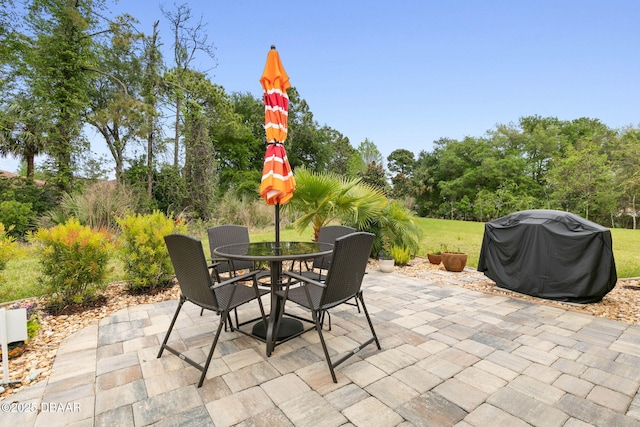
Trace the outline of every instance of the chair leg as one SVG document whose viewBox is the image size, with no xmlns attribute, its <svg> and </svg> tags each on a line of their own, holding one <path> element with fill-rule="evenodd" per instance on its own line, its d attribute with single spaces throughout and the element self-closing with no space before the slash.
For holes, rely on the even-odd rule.
<svg viewBox="0 0 640 427">
<path fill-rule="evenodd" d="M 157 358 L 161 357 L 165 349 L 166 349 L 202 372 L 198 383 L 198 387 L 201 387 L 206 377 L 206 374 L 208 369 L 216 346 L 223 327 L 226 323 L 225 319 L 230 318 L 230 310 L 226 310 L 221 313 L 219 322 L 214 339 L 204 366 L 200 365 L 190 358 L 184 355 L 175 349 L 167 345 L 168 340 L 182 307 L 186 301 L 185 297 L 181 295 L 180 298 L 179 303 L 159 351 Z"/>
<path fill-rule="evenodd" d="M 312 316 L 315 323 L 315 326 L 319 336 L 327 364 L 330 370 L 333 382 L 337 384 L 337 378 L 335 374 L 334 367 L 330 358 L 328 350 L 322 332 L 322 325 L 320 319 L 322 316 L 321 311 L 311 310 Z"/>
<path fill-rule="evenodd" d="M 205 381 L 207 371 L 209 366 L 222 329 L 224 323 L 225 323 L 222 319 L 226 319 L 229 315 L 228 311 L 225 313 L 221 313 L 219 324 L 214 339 L 204 366 L 202 368 L 202 373 L 197 387 L 199 388 L 203 385 L 204 379 Z"/>
<path fill-rule="evenodd" d="M 364 302 L 363 295 L 362 291 L 360 291 L 357 296 L 357 297 L 360 301 L 372 334 L 378 350 L 381 350 L 381 347 L 378 338 L 376 334 L 371 320 L 368 311 Z"/>
<path fill-rule="evenodd" d="M 368 312 L 365 305 L 362 292 L 359 292 L 357 296 L 360 302 L 373 337 L 361 344 L 338 360 L 334 362 L 330 359 L 326 345 L 322 333 L 322 326 L 318 319 L 320 319 L 321 315 L 320 313 L 316 314 L 316 311 L 311 311 L 316 322 L 316 326 L 327 362 L 330 369 L 333 381 L 337 384 L 337 381 L 334 369 L 335 368 L 368 345 L 375 341 L 378 350 L 381 350 L 381 347 Z"/>
<path fill-rule="evenodd" d="M 157 358 L 161 357 L 164 350 L 167 346 L 168 339 L 174 326 L 180 311 L 183 305 L 186 301 L 185 297 L 181 295 L 179 301 L 178 306 L 166 334 L 159 351 Z"/>
<path fill-rule="evenodd" d="M 327 310 L 323 310 L 321 315 L 320 317 L 320 321 L 321 325 L 324 325 L 325 314 L 328 318 L 328 329 L 326 330 L 330 331 L 332 330 L 331 325 L 331 315 L 329 311 Z"/>
</svg>

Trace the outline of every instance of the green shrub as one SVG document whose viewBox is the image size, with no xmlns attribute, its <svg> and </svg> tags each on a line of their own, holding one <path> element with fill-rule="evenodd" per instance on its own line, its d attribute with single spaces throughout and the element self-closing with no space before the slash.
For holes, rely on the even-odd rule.
<svg viewBox="0 0 640 427">
<path fill-rule="evenodd" d="M 18 244 L 14 238 L 8 234 L 4 226 L 0 221 L 0 271 L 6 268 L 7 262 L 20 254 L 20 248 Z"/>
<path fill-rule="evenodd" d="M 0 200 L 6 201 L 11 200 L 26 204 L 30 204 L 31 209 L 36 217 L 51 209 L 56 205 L 57 201 L 56 193 L 52 186 L 39 182 L 35 182 L 22 177 L 5 178 L 0 175 Z M 5 226 L 10 226 L 6 222 Z"/>
<path fill-rule="evenodd" d="M 380 251 L 387 240 L 394 246 L 406 248 L 412 256 L 417 254 L 419 250 L 419 244 L 422 237 L 422 233 L 418 225 L 416 216 L 398 201 L 391 201 L 386 206 L 380 215 L 370 222 L 366 227 L 362 227 L 359 231 L 366 231 L 377 235 L 374 241 L 372 253 L 376 254 Z"/>
<path fill-rule="evenodd" d="M 411 258 L 410 250 L 405 247 L 392 245 L 390 249 L 390 253 L 392 257 L 397 265 L 404 265 L 408 264 Z"/>
<path fill-rule="evenodd" d="M 39 253 L 46 285 L 50 294 L 48 300 L 49 308 L 55 311 L 59 310 L 71 304 L 84 302 L 95 298 L 97 291 L 105 288 L 105 281 L 110 252 L 113 246 L 111 235 L 105 231 L 92 229 L 86 226 L 82 226 L 76 218 L 70 218 L 67 222 L 48 229 L 39 229 L 32 237 L 33 242 L 39 244 Z"/>
<path fill-rule="evenodd" d="M 8 226 L 7 234 L 13 237 L 21 238 L 25 236 L 35 218 L 31 203 L 24 203 L 13 200 L 7 200 L 0 203 L 0 222 Z"/>
<path fill-rule="evenodd" d="M 168 283 L 173 273 L 173 269 L 164 240 L 164 236 L 169 234 L 186 232 L 186 225 L 179 219 L 174 221 L 171 217 L 167 217 L 158 210 L 150 214 L 132 214 L 116 219 L 122 231 L 120 239 L 119 255 L 124 265 L 125 277 L 132 290 L 149 290 Z"/>
<path fill-rule="evenodd" d="M 4 226 L 0 221 L 0 285 L 5 284 L 5 277 L 1 272 L 6 268 L 7 264 L 10 259 L 18 257 L 22 252 L 19 245 L 13 237 L 7 234 Z M 2 292 L 0 292 L 0 297 L 2 296 Z"/>
</svg>

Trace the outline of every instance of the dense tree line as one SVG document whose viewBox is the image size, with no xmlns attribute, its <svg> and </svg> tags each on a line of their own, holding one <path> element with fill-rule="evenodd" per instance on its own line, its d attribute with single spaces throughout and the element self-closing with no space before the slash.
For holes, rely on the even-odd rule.
<svg viewBox="0 0 640 427">
<path fill-rule="evenodd" d="M 552 117 L 529 116 L 520 118 L 517 123 L 499 125 L 482 137 L 467 137 L 460 141 L 445 138 L 435 142 L 435 147 L 431 152 L 423 151 L 416 157 L 406 150 L 396 150 L 388 158 L 395 196 L 412 200 L 419 215 L 456 219 L 487 221 L 522 209 L 555 209 L 573 212 L 606 226 L 636 228 L 637 199 L 640 189 L 639 163 L 640 159 L 640 130 L 632 127 L 619 130 L 612 130 L 596 119 L 581 118 L 565 122 Z"/>
<path fill-rule="evenodd" d="M 215 59 L 213 44 L 207 40 L 206 24 L 195 18 L 186 4 L 162 11 L 170 25 L 163 29 L 157 21 L 149 35 L 137 31 L 135 18 L 127 15 L 107 19 L 108 0 L 30 0 L 23 5 L 6 0 L 0 12 L 0 153 L 23 158 L 27 179 L 34 179 L 34 158 L 42 154 L 47 160 L 40 172 L 58 196 L 76 191 L 84 180 L 104 176 L 100 161 L 88 153 L 87 135 L 89 128 L 99 135 L 112 158 L 115 176 L 120 185 L 143 195 L 142 207 L 176 213 L 185 211 L 207 221 L 216 202 L 229 192 L 256 197 L 265 150 L 262 100 L 248 93 L 229 93 L 210 79 L 207 70 L 197 70 L 192 65 L 199 54 Z M 613 130 L 595 119 L 582 118 L 565 122 L 551 117 L 524 117 L 514 124 L 499 125 L 482 137 L 467 137 L 460 141 L 445 138 L 435 141 L 433 150 L 415 153 L 398 148 L 385 161 L 373 141 L 364 140 L 356 148 L 340 131 L 316 122 L 310 107 L 296 88 L 291 88 L 287 150 L 291 165 L 363 180 L 415 209 L 418 215 L 484 221 L 521 209 L 546 208 L 568 210 L 608 226 L 635 227 L 636 195 L 639 189 L 640 129 Z M 170 46 L 172 54 L 162 56 L 161 45 Z"/>
<path fill-rule="evenodd" d="M 247 93 L 228 93 L 205 73 L 190 66 L 198 53 L 213 57 L 213 46 L 206 38 L 206 24 L 194 19 L 189 6 L 181 5 L 163 12 L 170 24 L 163 34 L 171 34 L 172 59 L 163 58 L 160 48 L 163 31 L 156 22 L 150 35 L 136 31 L 136 20 L 127 14 L 109 20 L 103 14 L 107 6 L 106 0 L 31 0 L 23 7 L 12 1 L 8 1 L 0 16 L 0 56 L 2 69 L 0 109 L 0 154 L 20 156 L 27 164 L 26 176 L 32 180 L 35 171 L 33 159 L 38 155 L 45 155 L 47 162 L 42 171 L 47 182 L 52 183 L 60 194 L 76 190 L 81 177 L 90 178 L 105 172 L 98 167 L 99 161 L 88 162 L 87 128 L 100 135 L 113 160 L 117 180 L 124 185 L 142 187 L 153 207 L 164 209 L 189 210 L 197 217 L 206 218 L 215 199 L 230 190 L 256 194 L 264 157 L 263 102 Z M 287 144 L 293 168 L 303 164 L 310 169 L 344 173 L 360 164 L 351 160 L 358 153 L 339 132 L 316 122 L 306 101 L 292 88 L 290 92 L 290 126 Z M 172 151 L 173 162 L 163 162 Z"/>
</svg>

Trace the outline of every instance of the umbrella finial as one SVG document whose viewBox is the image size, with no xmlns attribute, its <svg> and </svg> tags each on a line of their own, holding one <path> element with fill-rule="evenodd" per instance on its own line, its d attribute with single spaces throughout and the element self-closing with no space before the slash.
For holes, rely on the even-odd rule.
<svg viewBox="0 0 640 427">
<path fill-rule="evenodd" d="M 271 45 L 271 50 L 275 50 L 276 48 L 276 46 L 275 45 Z"/>
</svg>

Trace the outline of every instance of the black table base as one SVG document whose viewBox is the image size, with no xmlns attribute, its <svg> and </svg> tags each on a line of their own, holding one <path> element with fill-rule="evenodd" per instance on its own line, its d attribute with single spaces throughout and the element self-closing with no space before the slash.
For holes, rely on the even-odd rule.
<svg viewBox="0 0 640 427">
<path fill-rule="evenodd" d="M 295 319 L 289 318 L 282 318 L 279 328 L 278 335 L 276 340 L 283 340 L 290 337 L 298 334 L 303 331 L 304 327 L 301 321 Z M 254 325 L 252 330 L 252 334 L 263 339 L 266 339 L 266 327 L 264 322 L 260 321 Z"/>
<path fill-rule="evenodd" d="M 259 262 L 270 262 L 270 276 L 271 290 L 270 294 L 271 314 L 277 315 L 280 311 L 281 300 L 275 293 L 282 289 L 281 276 L 283 261 L 293 261 L 330 255 L 334 246 L 328 243 L 314 242 L 278 242 L 256 242 L 225 245 L 214 249 L 213 255 L 226 259 Z M 253 326 L 252 334 L 266 342 L 266 353 L 269 357 L 279 341 L 284 341 L 303 332 L 304 328 L 302 322 L 296 319 L 288 318 L 283 318 L 279 327 L 278 336 L 274 338 L 276 321 L 275 316 L 270 316 L 266 323 L 259 322 Z"/>
</svg>

